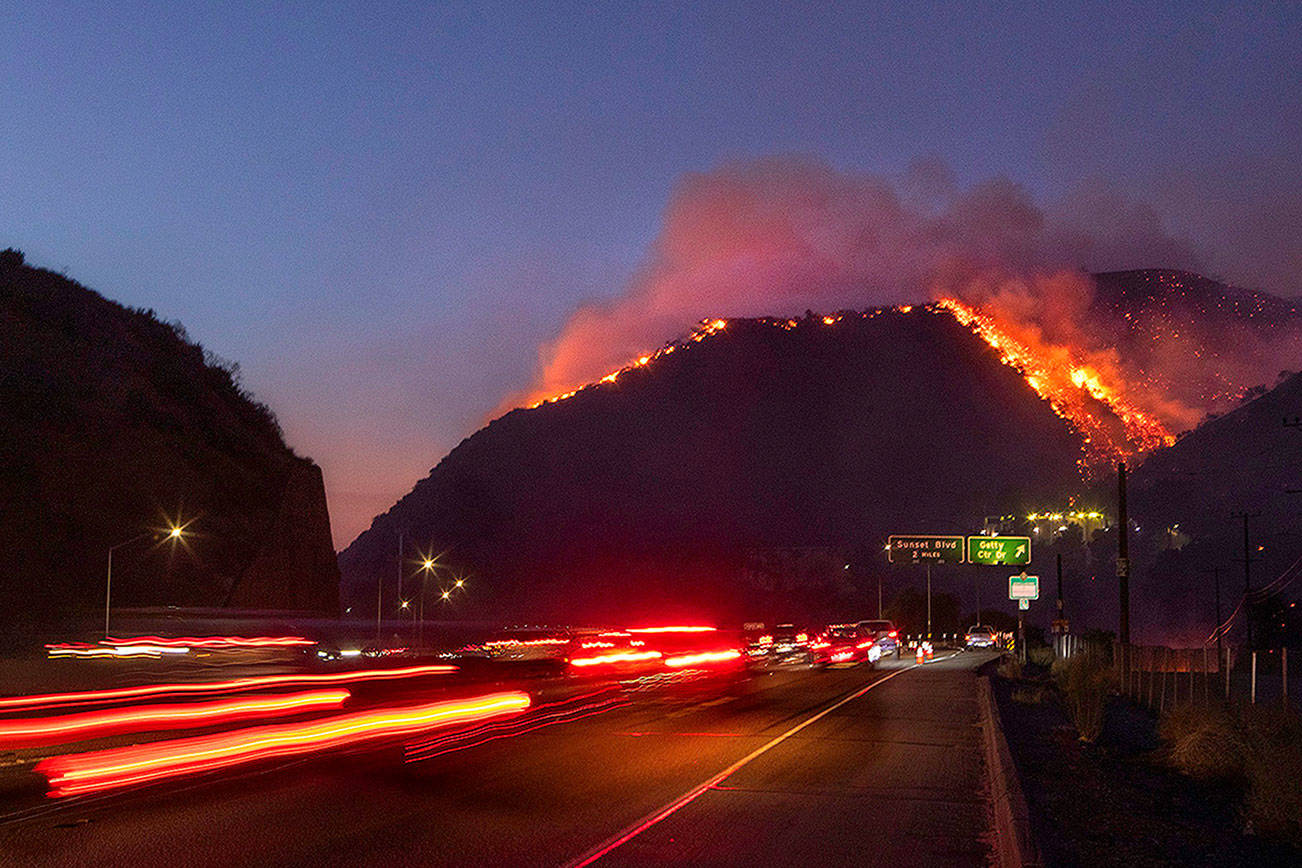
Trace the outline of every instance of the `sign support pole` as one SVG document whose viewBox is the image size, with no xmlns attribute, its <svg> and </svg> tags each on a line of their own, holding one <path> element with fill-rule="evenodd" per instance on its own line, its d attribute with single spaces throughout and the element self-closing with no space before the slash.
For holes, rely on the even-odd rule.
<svg viewBox="0 0 1302 868">
<path fill-rule="evenodd" d="M 929 562 L 926 567 L 927 605 L 927 641 L 931 641 L 932 635 L 932 617 L 931 594 L 931 567 Z"/>
</svg>

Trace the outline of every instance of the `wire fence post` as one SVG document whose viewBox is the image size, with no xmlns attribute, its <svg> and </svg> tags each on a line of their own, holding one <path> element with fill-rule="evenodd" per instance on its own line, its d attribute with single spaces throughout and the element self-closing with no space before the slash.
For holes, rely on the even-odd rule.
<svg viewBox="0 0 1302 868">
<path fill-rule="evenodd" d="M 1182 653 L 1182 649 L 1172 649 L 1176 661 L 1170 664 L 1172 687 L 1172 698 L 1171 707 L 1174 708 L 1178 703 L 1178 674 Z"/>
<path fill-rule="evenodd" d="M 1208 653 L 1208 649 L 1205 644 L 1202 649 L 1204 684 L 1204 706 L 1210 706 L 1210 683 L 1211 671 L 1209 667 Z"/>
<path fill-rule="evenodd" d="M 1250 703 L 1255 705 L 1257 673 L 1257 653 L 1254 649 L 1251 653 L 1250 699 Z"/>
<path fill-rule="evenodd" d="M 1159 714 L 1165 711 L 1166 687 L 1166 667 L 1169 661 L 1169 649 L 1162 648 L 1162 662 L 1160 666 L 1161 687 L 1159 693 Z"/>
<path fill-rule="evenodd" d="M 1231 651 L 1229 647 L 1226 646 L 1224 656 L 1224 697 L 1227 702 L 1230 698 L 1231 692 L 1230 687 Z"/>
</svg>

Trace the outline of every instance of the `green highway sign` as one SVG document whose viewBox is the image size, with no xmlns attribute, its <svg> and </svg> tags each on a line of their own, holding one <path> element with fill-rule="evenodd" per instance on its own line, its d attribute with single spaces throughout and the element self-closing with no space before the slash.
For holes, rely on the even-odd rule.
<svg viewBox="0 0 1302 868">
<path fill-rule="evenodd" d="M 1039 576 L 1029 576 L 1024 572 L 1019 575 L 1009 576 L 1009 600 L 1039 600 Z"/>
<path fill-rule="evenodd" d="M 888 539 L 888 561 L 893 564 L 942 563 L 964 563 L 964 536 L 928 535 L 891 535 Z"/>
<path fill-rule="evenodd" d="M 995 565 L 1028 565 L 1031 559 L 1031 538 L 1023 536 L 968 536 L 967 541 L 967 561 L 974 564 Z"/>
</svg>

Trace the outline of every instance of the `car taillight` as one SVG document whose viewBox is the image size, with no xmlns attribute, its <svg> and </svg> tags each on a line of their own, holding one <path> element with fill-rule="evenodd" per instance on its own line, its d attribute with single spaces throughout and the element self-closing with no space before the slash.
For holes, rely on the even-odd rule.
<svg viewBox="0 0 1302 868">
<path fill-rule="evenodd" d="M 888 638 L 898 638 L 898 631 L 894 630 L 890 630 L 888 634 Z"/>
</svg>

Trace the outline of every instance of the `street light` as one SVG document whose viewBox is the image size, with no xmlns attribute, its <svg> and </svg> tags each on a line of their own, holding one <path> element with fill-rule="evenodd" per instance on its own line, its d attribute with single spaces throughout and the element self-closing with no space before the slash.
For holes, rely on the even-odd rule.
<svg viewBox="0 0 1302 868">
<path fill-rule="evenodd" d="M 424 620 L 423 607 L 427 589 L 426 585 L 429 574 L 434 571 L 437 564 L 438 557 L 424 556 L 420 568 L 422 572 L 420 589 L 419 612 L 418 645 L 423 646 L 423 638 Z"/>
<path fill-rule="evenodd" d="M 109 637 L 110 629 L 111 591 L 113 555 L 116 550 L 145 538 L 155 535 L 156 531 L 150 530 L 108 548 L 106 583 L 106 589 L 104 623 L 104 630 L 105 638 Z M 185 529 L 185 525 L 171 525 L 164 538 L 170 540 L 181 540 Z"/>
</svg>

